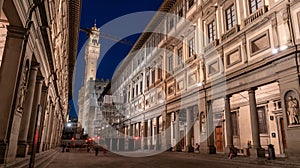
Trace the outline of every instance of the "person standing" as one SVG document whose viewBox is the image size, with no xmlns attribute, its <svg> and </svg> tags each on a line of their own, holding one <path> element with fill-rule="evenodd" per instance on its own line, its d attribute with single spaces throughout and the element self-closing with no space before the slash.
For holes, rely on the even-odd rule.
<svg viewBox="0 0 300 168">
<path fill-rule="evenodd" d="M 97 146 L 95 146 L 95 156 L 97 156 L 99 151 L 99 147 Z"/>
</svg>

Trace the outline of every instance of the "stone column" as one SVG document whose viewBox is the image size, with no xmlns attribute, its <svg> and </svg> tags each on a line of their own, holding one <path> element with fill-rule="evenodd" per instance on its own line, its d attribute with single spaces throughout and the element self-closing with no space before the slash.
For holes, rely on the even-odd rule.
<svg viewBox="0 0 300 168">
<path fill-rule="evenodd" d="M 47 105 L 45 113 L 45 118 L 43 123 L 42 124 L 43 128 L 42 135 L 41 147 L 41 151 L 45 151 L 46 147 L 47 135 L 48 126 L 47 123 L 48 125 L 49 116 L 50 102 L 50 98 L 49 101 L 48 99 L 49 103 L 47 103 Z"/>
<path fill-rule="evenodd" d="M 26 156 L 28 152 L 27 137 L 29 129 L 30 119 L 32 111 L 32 107 L 34 96 L 35 89 L 36 83 L 36 78 L 39 65 L 38 63 L 33 63 L 31 66 L 29 79 L 28 84 L 26 99 L 25 99 L 23 112 L 21 122 L 20 130 L 18 138 L 18 142 L 17 157 L 24 157 Z"/>
<path fill-rule="evenodd" d="M 60 135 L 61 121 L 61 120 L 59 117 L 57 122 L 58 124 L 56 126 L 56 130 L 54 147 L 58 147 Z M 75 134 L 74 137 L 75 139 Z"/>
<path fill-rule="evenodd" d="M 23 44 L 25 41 L 25 37 L 26 29 L 10 25 L 6 28 L 8 30 L 4 49 L 0 71 L 0 92 L 2 96 L 0 96 L 0 115 L 1 113 L 0 122 L 0 164 L 14 161 L 16 155 L 19 131 L 22 114 L 18 112 L 16 112 L 17 96 L 18 89 L 21 84 L 18 82 L 22 77 L 21 75 L 23 68 L 24 55 L 22 55 Z"/>
<path fill-rule="evenodd" d="M 160 135 L 159 128 L 160 130 L 159 123 L 159 118 L 161 117 L 156 117 L 156 150 L 159 150 L 160 148 L 160 144 L 161 146 L 160 141 Z"/>
<path fill-rule="evenodd" d="M 50 106 L 49 115 L 48 125 L 47 136 L 47 150 L 51 149 L 50 148 L 51 143 L 51 139 L 53 124 L 55 109 L 55 105 L 53 103 L 51 107 Z"/>
<path fill-rule="evenodd" d="M 148 121 L 147 120 L 143 122 L 143 149 L 148 149 L 148 141 L 147 143 L 148 136 L 147 138 L 148 134 L 147 132 L 148 130 Z"/>
<path fill-rule="evenodd" d="M 191 137 L 192 121 L 191 122 L 192 113 L 191 115 L 192 111 L 190 108 L 187 108 L 186 111 L 186 150 L 187 152 L 191 152 L 192 151 L 191 148 L 192 147 L 191 144 Z"/>
<path fill-rule="evenodd" d="M 261 157 L 265 157 L 265 151 L 261 148 L 259 131 L 258 118 L 257 108 L 256 103 L 255 92 L 255 88 L 254 90 L 253 88 L 248 91 L 249 97 L 250 116 L 251 123 L 252 139 L 252 147 L 250 150 L 250 156 L 254 158 Z"/>
<path fill-rule="evenodd" d="M 54 129 L 53 133 L 52 137 L 53 135 L 52 144 L 52 148 L 55 148 L 56 147 L 57 137 L 59 125 L 60 120 L 59 122 L 59 117 L 57 113 L 56 116 L 56 120 L 54 122 L 56 123 L 52 126 L 54 126 L 53 131 Z"/>
<path fill-rule="evenodd" d="M 175 138 L 176 144 L 175 148 L 176 150 L 174 151 L 181 151 L 181 147 L 179 147 L 180 145 L 179 146 L 180 141 L 180 137 L 179 122 L 179 111 L 176 111 L 175 114 Z"/>
<path fill-rule="evenodd" d="M 171 135 L 171 130 L 172 132 L 171 125 L 171 116 L 170 114 L 166 114 L 166 121 L 164 130 L 165 132 L 165 139 L 166 143 L 165 141 L 166 148 L 168 151 L 171 147 L 171 138 L 172 140 Z"/>
<path fill-rule="evenodd" d="M 132 145 L 133 137 L 133 126 L 130 122 L 130 124 L 128 128 L 128 148 L 129 152 L 131 150 L 133 150 L 133 143 Z"/>
<path fill-rule="evenodd" d="M 207 116 L 207 134 L 208 140 L 209 154 L 215 154 L 216 152 L 216 148 L 214 142 L 215 144 L 214 139 L 215 138 L 214 135 L 215 127 L 213 121 L 213 114 L 212 105 L 212 101 L 209 101 L 208 104 L 208 108 L 209 108 Z"/>
<path fill-rule="evenodd" d="M 124 138 L 127 138 L 128 136 L 128 126 L 125 126 L 124 129 Z"/>
<path fill-rule="evenodd" d="M 36 84 L 34 96 L 34 103 L 32 109 L 32 113 L 30 119 L 30 123 L 28 132 L 27 141 L 29 146 L 29 150 L 28 153 L 31 153 L 31 149 L 33 144 L 33 139 L 35 135 L 35 131 L 34 133 L 36 122 L 37 122 L 36 120 L 38 113 L 38 107 L 40 104 L 41 95 L 42 87 L 44 79 L 43 77 L 37 77 L 36 82 Z"/>
<path fill-rule="evenodd" d="M 148 135 L 148 140 L 147 138 L 148 146 L 149 151 L 151 149 L 152 141 L 152 122 L 150 118 L 148 121 L 148 131 L 147 129 Z"/>
<path fill-rule="evenodd" d="M 47 101 L 48 91 L 48 87 L 44 86 L 42 88 L 41 105 L 42 108 L 41 113 L 40 127 L 39 131 L 37 147 L 37 151 L 36 152 L 38 153 L 42 151 L 43 140 L 45 135 L 43 134 L 44 130 L 44 123 L 46 114 L 45 114 L 47 110 L 46 111 L 47 107 Z"/>
<path fill-rule="evenodd" d="M 142 136 L 143 138 L 141 127 L 142 129 L 141 122 L 139 122 L 138 125 L 138 131 L 139 141 L 138 139 L 139 143 L 139 149 L 142 149 Z"/>
<path fill-rule="evenodd" d="M 50 145 L 49 149 L 52 149 L 54 145 L 54 140 L 56 131 L 57 119 L 57 111 L 55 110 L 52 118 L 53 122 L 52 120 L 52 125 L 50 135 Z"/>
<path fill-rule="evenodd" d="M 231 112 L 230 103 L 230 97 L 232 96 L 226 96 L 225 99 L 225 112 L 226 134 L 226 138 L 227 142 L 226 149 L 225 153 L 228 154 L 230 152 L 230 148 L 234 147 L 233 146 L 233 141 L 232 124 Z"/>
</svg>

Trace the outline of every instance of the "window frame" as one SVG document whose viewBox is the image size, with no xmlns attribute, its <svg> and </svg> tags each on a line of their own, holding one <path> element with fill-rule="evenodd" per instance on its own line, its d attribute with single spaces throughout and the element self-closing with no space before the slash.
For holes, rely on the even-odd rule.
<svg viewBox="0 0 300 168">
<path fill-rule="evenodd" d="M 264 4 L 263 0 L 248 0 L 249 13 L 251 14 L 255 12 L 259 9 L 264 6 Z M 254 5 L 252 5 L 252 2 L 254 2 Z M 255 10 L 254 8 L 255 6 Z M 260 5 L 262 6 L 259 6 Z"/>
<path fill-rule="evenodd" d="M 168 58 L 168 70 L 170 74 L 174 69 L 173 63 L 174 65 L 173 55 L 169 55 Z"/>
<path fill-rule="evenodd" d="M 183 62 L 183 47 L 182 46 L 178 48 L 177 51 L 177 64 L 178 66 L 182 64 Z"/>
<path fill-rule="evenodd" d="M 209 44 L 216 40 L 217 39 L 216 20 L 214 19 L 208 23 L 207 26 L 207 32 L 208 44 Z"/>
<path fill-rule="evenodd" d="M 179 2 L 177 6 L 177 13 L 176 11 L 178 18 L 178 20 L 182 19 L 184 16 L 184 6 L 183 1 L 179 1 Z"/>
<path fill-rule="evenodd" d="M 194 5 L 195 4 L 195 0 L 187 0 L 187 5 L 188 9 L 191 9 Z M 192 3 L 193 4 L 190 3 L 191 1 Z"/>
<path fill-rule="evenodd" d="M 188 44 L 189 51 L 188 56 L 189 58 L 193 56 L 195 53 L 195 38 L 193 37 L 189 39 Z"/>
<path fill-rule="evenodd" d="M 227 31 L 231 29 L 237 25 L 236 8 L 235 4 L 233 3 L 231 4 L 226 8 L 225 8 L 224 12 L 225 24 L 226 22 L 225 26 L 226 30 Z M 227 11 L 230 11 L 230 18 L 229 17 Z M 229 21 L 229 19 L 230 20 L 230 24 Z"/>
</svg>

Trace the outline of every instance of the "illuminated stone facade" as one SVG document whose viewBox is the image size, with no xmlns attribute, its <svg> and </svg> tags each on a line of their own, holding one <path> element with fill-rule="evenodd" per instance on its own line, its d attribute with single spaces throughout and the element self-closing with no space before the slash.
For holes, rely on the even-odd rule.
<svg viewBox="0 0 300 168">
<path fill-rule="evenodd" d="M 1 102 L 0 107 L 0 164 L 9 164 L 15 161 L 16 157 L 24 157 L 32 153 L 34 138 L 36 141 L 36 152 L 42 152 L 60 146 L 62 131 L 69 114 L 68 99 L 72 98 L 72 79 L 77 49 L 80 10 L 81 6 L 81 1 L 68 1 L 64 0 L 42 1 L 12 1 L 4 0 L 1 14 L 0 47 L 1 52 L 0 81 Z M 37 124 L 37 130 L 35 133 L 35 124 Z"/>
<path fill-rule="evenodd" d="M 299 157 L 300 143 L 299 107 L 299 60 L 298 47 L 300 40 L 300 2 L 296 0 L 247 0 L 243 1 L 235 0 L 165 0 L 158 11 L 174 14 L 163 18 L 156 14 L 146 30 L 159 33 L 143 33 L 136 44 L 115 73 L 112 80 L 112 94 L 124 98 L 123 107 L 119 112 L 126 116 L 123 132 L 126 136 L 141 137 L 141 143 L 135 141 L 134 149 L 156 149 L 173 146 L 173 150 L 182 151 L 191 151 L 194 144 L 200 144 L 200 152 L 209 153 L 227 153 L 230 147 L 234 147 L 240 152 L 247 154 L 247 149 L 250 145 L 250 157 L 256 157 L 265 156 L 265 150 L 268 144 L 273 144 L 277 155 L 293 159 Z"/>
<path fill-rule="evenodd" d="M 84 78 L 83 85 L 79 91 L 78 98 L 78 104 L 79 108 L 78 113 L 78 120 L 84 130 L 84 134 L 88 134 L 89 137 L 93 137 L 96 135 L 95 131 L 95 127 L 99 127 L 95 123 L 102 116 L 99 116 L 100 110 L 98 102 L 98 98 L 105 88 L 109 82 L 108 80 L 100 80 L 96 79 L 97 66 L 97 62 L 100 55 L 100 45 L 99 41 L 100 29 L 96 27 L 96 23 L 88 32 L 88 36 L 89 38 L 85 47 L 85 74 Z"/>
</svg>

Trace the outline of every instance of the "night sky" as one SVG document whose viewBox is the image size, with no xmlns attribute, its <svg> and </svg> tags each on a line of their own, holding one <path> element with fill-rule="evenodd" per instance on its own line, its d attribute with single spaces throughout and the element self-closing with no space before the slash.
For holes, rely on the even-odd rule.
<svg viewBox="0 0 300 168">
<path fill-rule="evenodd" d="M 123 0 L 125 1 L 113 0 L 104 1 L 96 0 L 82 0 L 81 20 L 80 24 L 81 28 L 90 28 L 94 25 L 95 19 L 98 28 L 103 35 L 103 38 L 100 34 L 101 53 L 100 58 L 98 61 L 97 78 L 100 79 L 111 79 L 116 68 L 127 54 L 139 36 L 141 31 L 145 28 L 153 15 L 147 13 L 145 14 L 146 11 L 156 11 L 164 0 L 144 0 L 140 1 L 136 0 Z M 72 118 L 77 117 L 77 108 L 78 110 L 77 101 L 78 89 L 83 85 L 82 81 L 84 74 L 84 45 L 87 39 L 87 35 L 83 32 L 79 33 L 78 53 L 74 82 L 73 100 L 69 100 L 71 108 L 70 117 Z M 104 37 L 107 36 L 117 39 L 131 42 L 132 45 L 116 42 L 119 40 L 111 40 Z"/>
</svg>

